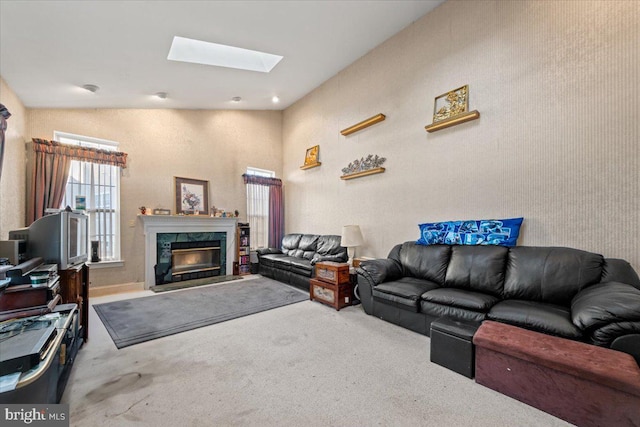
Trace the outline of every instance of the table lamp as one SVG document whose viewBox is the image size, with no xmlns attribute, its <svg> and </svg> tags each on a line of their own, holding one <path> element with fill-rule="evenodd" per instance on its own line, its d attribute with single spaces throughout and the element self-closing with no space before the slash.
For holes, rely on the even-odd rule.
<svg viewBox="0 0 640 427">
<path fill-rule="evenodd" d="M 349 265 L 352 266 L 352 261 L 355 256 L 355 248 L 362 245 L 364 241 L 359 225 L 346 225 L 342 227 L 341 242 L 341 246 L 346 247 L 347 249 L 349 259 L 348 260 Z"/>
</svg>

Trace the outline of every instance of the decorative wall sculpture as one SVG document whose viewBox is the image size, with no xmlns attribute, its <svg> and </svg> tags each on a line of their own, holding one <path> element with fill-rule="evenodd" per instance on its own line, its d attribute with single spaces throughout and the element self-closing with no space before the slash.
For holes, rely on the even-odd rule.
<svg viewBox="0 0 640 427">
<path fill-rule="evenodd" d="M 380 166 L 386 161 L 386 158 L 370 154 L 365 158 L 357 159 L 352 162 L 350 162 L 348 166 L 342 169 L 343 174 L 340 178 L 344 180 L 384 172 L 386 169 Z"/>
<path fill-rule="evenodd" d="M 469 87 L 466 85 L 439 96 L 435 98 L 434 105 L 433 123 L 425 127 L 428 132 L 432 132 L 458 124 L 477 119 L 480 115 L 477 109 L 468 113 Z"/>
<path fill-rule="evenodd" d="M 320 166 L 321 162 L 318 161 L 319 153 L 319 145 L 315 146 L 307 149 L 304 162 L 304 165 L 299 168 L 301 169 L 308 169 Z"/>
</svg>

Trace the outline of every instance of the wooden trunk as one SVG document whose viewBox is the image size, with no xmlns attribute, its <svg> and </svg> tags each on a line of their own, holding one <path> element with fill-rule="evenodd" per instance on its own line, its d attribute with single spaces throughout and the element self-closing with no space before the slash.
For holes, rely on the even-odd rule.
<svg viewBox="0 0 640 427">
<path fill-rule="evenodd" d="M 345 263 L 340 263 L 328 261 L 323 262 L 319 262 L 315 265 L 316 279 L 328 283 L 336 285 L 343 284 L 347 284 L 350 282 L 349 269 L 349 265 Z"/>
<path fill-rule="evenodd" d="M 316 279 L 310 279 L 310 300 L 318 301 L 333 307 L 338 310 L 346 306 L 351 306 L 353 299 L 353 289 L 350 283 L 334 284 Z"/>
</svg>

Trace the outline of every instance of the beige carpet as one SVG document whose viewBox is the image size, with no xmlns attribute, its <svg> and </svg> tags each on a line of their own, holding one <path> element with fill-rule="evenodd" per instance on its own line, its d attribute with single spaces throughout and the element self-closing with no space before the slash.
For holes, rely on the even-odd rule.
<svg viewBox="0 0 640 427">
<path fill-rule="evenodd" d="M 71 404 L 71 426 L 451 426 L 567 426 L 561 420 L 488 389 L 462 376 L 429 362 L 429 338 L 366 315 L 358 305 L 337 311 L 316 302 L 307 301 L 205 327 L 118 350 L 92 308 L 90 315 L 90 340 L 80 351 L 62 402 Z M 94 304 L 153 294 L 145 291 L 92 299 Z"/>
</svg>

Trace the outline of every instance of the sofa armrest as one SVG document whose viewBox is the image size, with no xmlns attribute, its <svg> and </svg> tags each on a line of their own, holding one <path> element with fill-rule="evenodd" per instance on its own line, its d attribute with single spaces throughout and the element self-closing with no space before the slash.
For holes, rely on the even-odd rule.
<svg viewBox="0 0 640 427">
<path fill-rule="evenodd" d="M 282 254 L 281 250 L 280 250 L 276 248 L 258 248 L 256 251 L 257 255 L 260 256 L 270 254 Z"/>
<path fill-rule="evenodd" d="M 619 282 L 628 284 L 640 289 L 640 279 L 638 275 L 631 265 L 626 260 L 607 258 L 604 263 L 602 276 L 600 282 Z"/>
<path fill-rule="evenodd" d="M 373 287 L 384 282 L 396 280 L 402 278 L 403 274 L 401 266 L 396 260 L 386 258 L 388 259 L 378 259 L 362 261 L 359 268 L 357 269 L 357 273 L 363 276 Z"/>
<path fill-rule="evenodd" d="M 373 314 L 373 287 L 388 280 L 396 280 L 402 278 L 402 270 L 398 262 L 391 259 L 376 259 L 372 260 L 361 261 L 360 266 L 356 269 L 357 277 L 357 282 L 358 296 L 364 310 L 367 314 Z"/>
<path fill-rule="evenodd" d="M 580 291 L 573 299 L 571 303 L 571 314 L 572 322 L 578 327 L 584 330 L 593 330 L 612 323 L 640 322 L 640 290 L 628 284 L 617 282 L 605 282 L 588 287 Z"/>
</svg>

